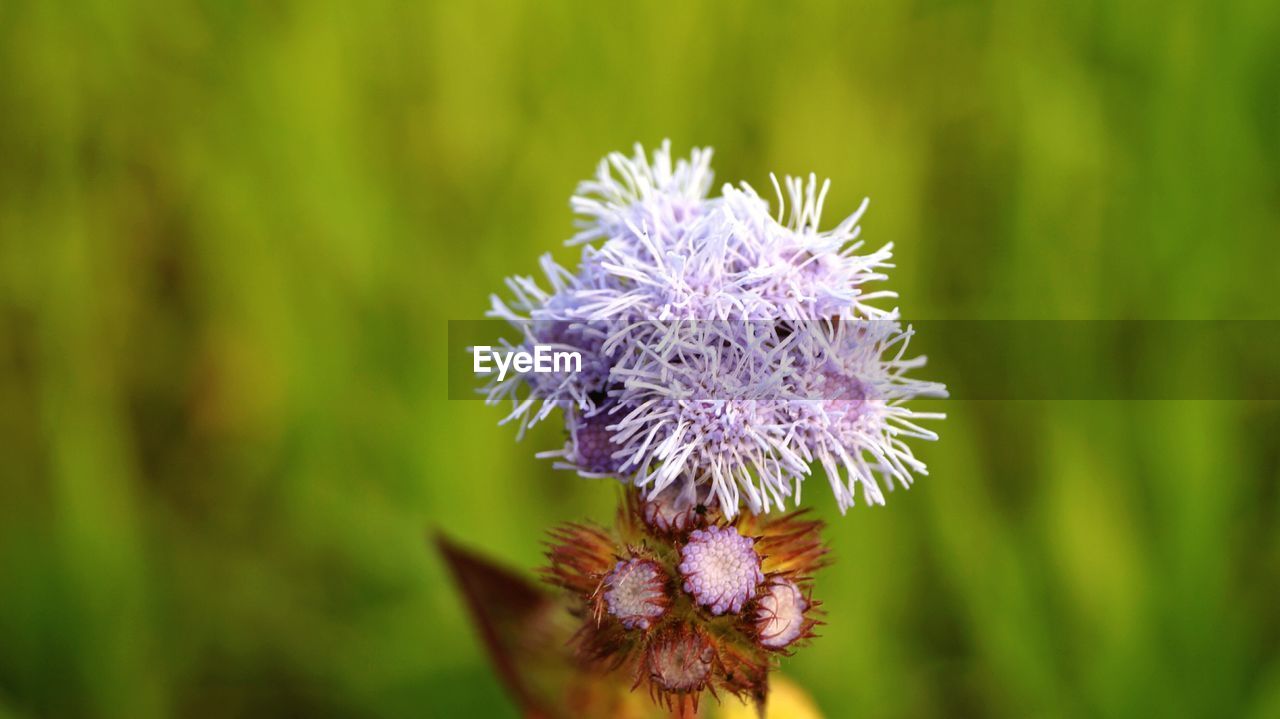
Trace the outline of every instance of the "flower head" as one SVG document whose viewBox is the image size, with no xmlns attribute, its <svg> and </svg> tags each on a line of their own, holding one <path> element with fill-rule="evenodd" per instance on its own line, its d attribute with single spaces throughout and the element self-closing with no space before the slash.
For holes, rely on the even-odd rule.
<svg viewBox="0 0 1280 719">
<path fill-rule="evenodd" d="M 683 588 L 692 595 L 697 603 L 706 607 L 715 615 L 739 611 L 745 603 L 755 595 L 758 586 L 763 580 L 760 559 L 754 549 L 754 540 L 741 535 L 732 526 L 713 526 L 691 532 L 688 541 L 681 550 L 680 574 L 684 579 Z"/>
<path fill-rule="evenodd" d="M 651 495 L 644 503 L 641 512 L 644 521 L 652 531 L 663 534 L 680 534 L 703 523 L 707 508 L 707 501 L 699 502 L 697 489 L 693 482 L 685 481 L 676 483 L 661 491 Z"/>
<path fill-rule="evenodd" d="M 645 490 L 650 499 L 677 485 L 688 484 L 730 518 L 744 505 L 752 513 L 768 512 L 792 502 L 815 465 L 824 467 L 842 511 L 860 494 L 870 504 L 884 503 L 884 490 L 910 484 L 912 476 L 926 471 L 905 440 L 937 438 L 917 422 L 941 415 L 914 412 L 903 405 L 918 396 L 945 396 L 943 386 L 906 377 L 924 361 L 904 355 L 911 330 L 900 327 L 897 310 L 876 306 L 896 295 L 875 287 L 890 266 L 891 245 L 864 253 L 859 224 L 867 202 L 830 230 L 819 229 L 829 184 L 814 177 L 775 179 L 776 211 L 750 185 L 725 186 L 711 198 L 710 150 L 695 150 L 688 159 L 673 160 L 668 142 L 650 156 L 637 146 L 634 156 L 611 154 L 571 200 L 581 229 L 570 242 L 583 248 L 573 270 L 542 259 L 548 290 L 528 276 L 508 280 L 512 300 L 493 299 L 490 314 L 519 327 L 524 345 L 545 344 L 581 352 L 583 371 L 516 375 L 487 387 L 490 402 L 511 401 L 510 419 L 523 429 L 562 408 L 571 437 L 563 449 L 541 454 L 588 477 L 614 476 Z"/>
<path fill-rule="evenodd" d="M 761 594 L 754 615 L 755 625 L 761 644 L 772 649 L 784 648 L 802 636 L 805 629 L 806 620 L 805 613 L 808 608 L 808 603 L 795 583 L 785 578 L 775 578 L 769 582 Z"/>
<path fill-rule="evenodd" d="M 562 459 L 555 464 L 556 468 L 575 469 L 581 476 L 594 478 L 615 476 L 623 463 L 615 457 L 618 448 L 614 441 L 615 433 L 610 426 L 617 420 L 611 416 L 606 405 L 589 414 L 582 409 L 568 408 L 566 415 L 566 423 L 570 433 L 564 449 L 538 453 L 538 457 Z"/>
<path fill-rule="evenodd" d="M 802 374 L 805 392 L 816 401 L 795 403 L 792 407 L 799 427 L 803 427 L 809 451 L 825 469 L 841 511 L 853 504 L 858 486 L 869 504 L 884 504 L 883 487 L 891 491 L 896 483 L 904 488 L 910 485 L 913 474 L 927 474 L 926 465 L 917 459 L 904 438 L 937 439 L 937 434 L 918 425 L 919 420 L 940 419 L 942 414 L 917 412 L 905 406 L 907 400 L 922 397 L 946 397 L 944 385 L 907 378 L 906 372 L 923 364 L 923 358 L 904 357 L 913 331 L 892 320 L 837 323 L 807 334 L 804 362 L 813 369 Z"/>
<path fill-rule="evenodd" d="M 789 651 L 811 636 L 817 602 L 808 598 L 813 573 L 825 563 L 825 548 L 820 537 L 821 524 L 793 513 L 779 517 L 740 515 L 731 520 L 715 506 L 700 505 L 696 527 L 655 526 L 649 519 L 653 503 L 632 487 L 627 493 L 614 526 L 607 530 L 572 523 L 553 531 L 543 576 L 565 592 L 580 623 L 572 643 L 578 660 L 590 668 L 631 672 L 636 686 L 644 685 L 657 701 L 671 708 L 694 708 L 704 688 L 760 701 L 764 695 L 772 656 Z"/>
<path fill-rule="evenodd" d="M 656 685 L 669 692 L 682 693 L 700 690 L 704 687 L 712 670 L 714 651 L 706 636 L 700 630 L 677 630 L 667 633 L 656 640 L 647 655 L 647 668 L 650 678 Z"/>
<path fill-rule="evenodd" d="M 489 402 L 511 402 L 509 420 L 523 430 L 561 409 L 568 437 L 562 448 L 539 454 L 586 477 L 616 477 L 630 485 L 614 528 L 569 524 L 553 532 L 544 577 L 565 592 L 580 624 L 572 642 L 579 662 L 599 669 L 627 671 L 659 701 L 683 715 L 695 710 L 703 689 L 764 701 L 771 659 L 809 639 L 821 613 L 812 595 L 812 574 L 826 562 L 819 524 L 798 511 L 778 517 L 769 513 L 799 499 L 802 483 L 818 465 L 824 469 L 842 512 L 860 495 L 868 504 L 883 504 L 885 492 L 927 471 L 906 440 L 937 438 L 917 422 L 942 416 L 907 408 L 913 398 L 946 396 L 944 386 L 907 376 L 925 361 L 905 354 L 913 330 L 876 302 L 897 296 L 876 286 L 890 266 L 891 246 L 864 252 L 859 223 L 868 203 L 829 230 L 819 229 L 829 182 L 775 177 L 776 211 L 746 183 L 711 196 L 710 150 L 673 162 L 668 142 L 650 157 L 638 146 L 633 157 L 611 154 L 571 200 L 580 229 L 569 243 L 582 246 L 580 260 L 571 270 L 543 257 L 546 289 L 530 276 L 509 279 L 510 300 L 493 298 L 490 313 L 520 330 L 507 346 L 563 348 L 581 353 L 581 370 L 513 374 L 486 387 Z"/>
<path fill-rule="evenodd" d="M 688 160 L 682 159 L 672 162 L 669 141 L 664 141 L 650 162 L 642 146 L 637 144 L 630 159 L 621 153 L 612 153 L 601 161 L 595 177 L 580 183 L 577 194 L 571 200 L 572 209 L 583 218 L 578 223 L 580 231 L 569 243 L 576 244 L 602 239 L 608 242 L 624 242 L 634 237 L 632 228 L 648 228 L 651 232 L 662 233 L 664 242 L 678 240 L 684 229 L 700 217 L 706 205 L 705 199 L 713 179 L 710 163 L 712 153 L 710 149 L 695 149 Z"/>
<path fill-rule="evenodd" d="M 603 581 L 605 607 L 610 615 L 614 616 L 628 629 L 648 629 L 651 623 L 667 611 L 669 602 L 666 590 L 666 575 L 662 567 L 652 560 L 635 558 L 619 562 Z"/>
</svg>

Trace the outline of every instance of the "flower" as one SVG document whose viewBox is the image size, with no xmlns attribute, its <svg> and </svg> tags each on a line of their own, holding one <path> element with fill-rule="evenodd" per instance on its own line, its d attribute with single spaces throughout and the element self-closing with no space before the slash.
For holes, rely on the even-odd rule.
<svg viewBox="0 0 1280 719">
<path fill-rule="evenodd" d="M 625 561 L 620 561 L 603 580 L 605 606 L 609 614 L 615 617 L 628 629 L 648 629 L 652 621 L 663 615 L 667 610 L 669 602 L 665 588 L 666 576 L 661 566 L 651 560 L 635 558 Z"/>
<path fill-rule="evenodd" d="M 672 709 L 694 709 L 704 688 L 760 702 L 766 693 L 771 659 L 804 643 L 817 623 L 818 603 L 809 598 L 813 573 L 825 563 L 826 546 L 821 542 L 821 522 L 804 519 L 800 512 L 774 517 L 740 514 L 731 519 L 718 508 L 701 505 L 684 528 L 651 523 L 654 502 L 643 499 L 639 489 L 629 488 L 611 529 L 570 523 L 552 531 L 543 576 L 564 591 L 578 626 L 571 643 L 578 663 L 596 670 L 630 672 L 637 686 L 645 686 L 656 701 Z"/>
<path fill-rule="evenodd" d="M 651 530 L 661 534 L 679 534 L 703 523 L 707 504 L 698 501 L 698 495 L 695 485 L 691 482 L 680 482 L 653 496 L 644 503 L 642 511 L 643 520 Z"/>
<path fill-rule="evenodd" d="M 763 580 L 759 556 L 755 553 L 753 540 L 739 534 L 733 527 L 711 526 L 690 533 L 688 542 L 682 547 L 679 569 L 684 581 L 683 588 L 692 595 L 697 603 L 706 607 L 715 615 L 740 611 L 743 605 L 754 596 L 758 586 Z"/>
<path fill-rule="evenodd" d="M 587 243 L 599 239 L 613 241 L 626 236 L 628 227 L 649 227 L 665 233 L 672 239 L 678 238 L 683 229 L 700 215 L 713 179 L 710 164 L 712 149 L 693 149 L 689 160 L 678 160 L 672 165 L 669 141 L 664 141 L 649 163 L 642 145 L 636 144 L 631 159 L 620 153 L 612 153 L 601 161 L 595 177 L 580 183 L 577 194 L 571 200 L 572 209 L 583 218 L 579 222 L 580 231 L 569 244 Z"/>
<path fill-rule="evenodd" d="M 904 358 L 913 331 L 889 320 L 823 323 L 817 331 L 806 333 L 803 363 L 812 369 L 801 374 L 806 395 L 811 401 L 792 403 L 796 426 L 804 429 L 806 448 L 824 468 L 841 512 L 854 504 L 856 487 L 861 487 L 865 501 L 871 504 L 885 504 L 880 479 L 890 491 L 896 483 L 905 488 L 911 484 L 913 473 L 926 474 L 927 469 L 903 438 L 938 439 L 936 434 L 918 425 L 919 420 L 942 419 L 943 414 L 915 412 L 903 404 L 914 398 L 947 396 L 944 385 L 907 378 L 905 373 L 924 364 L 923 358 Z"/>
<path fill-rule="evenodd" d="M 615 433 L 611 426 L 615 420 L 608 412 L 606 407 L 599 408 L 592 414 L 572 406 L 566 414 L 569 437 L 563 449 L 537 453 L 539 458 L 562 458 L 554 466 L 559 468 L 576 470 L 582 476 L 592 478 L 614 476 L 622 466 L 622 461 L 614 456 L 618 449 L 614 441 Z"/>
<path fill-rule="evenodd" d="M 679 629 L 667 633 L 656 640 L 648 653 L 646 664 L 652 681 L 664 690 L 675 693 L 698 691 L 704 687 L 712 669 L 714 650 L 705 635 L 699 630 Z"/>
<path fill-rule="evenodd" d="M 898 310 L 877 306 L 897 295 L 876 287 L 891 266 L 892 246 L 864 253 L 859 224 L 868 202 L 830 230 L 819 229 L 829 184 L 814 177 L 773 179 L 777 214 L 749 185 L 725 186 L 711 198 L 710 149 L 673 162 L 667 142 L 649 158 L 638 145 L 632 157 L 612 153 L 571 200 L 579 230 L 569 242 L 582 250 L 572 270 L 543 257 L 546 289 L 530 276 L 509 279 L 510 300 L 493 297 L 489 316 L 507 321 L 520 332 L 504 348 L 570 350 L 582 356 L 581 370 L 524 371 L 494 380 L 484 389 L 490 403 L 511 402 L 507 417 L 522 432 L 561 409 L 568 435 L 563 447 L 538 454 L 586 477 L 617 477 L 629 486 L 613 528 L 568 524 L 552 532 L 543 577 L 564 592 L 578 627 L 572 642 L 578 662 L 592 668 L 628 671 L 656 700 L 681 715 L 695 713 L 702 690 L 748 698 L 763 706 L 771 661 L 810 639 L 822 613 L 812 595 L 813 573 L 826 562 L 819 524 L 798 513 L 769 514 L 800 498 L 802 482 L 822 466 L 842 513 L 860 496 L 869 504 L 883 504 L 885 492 L 927 471 L 907 440 L 937 438 L 918 422 L 943 417 L 906 406 L 919 397 L 946 397 L 945 386 L 909 376 L 925 359 L 906 355 L 913 329 L 902 324 Z"/>
<path fill-rule="evenodd" d="M 570 435 L 563 448 L 539 454 L 586 477 L 615 477 L 644 490 L 650 500 L 671 491 L 734 517 L 743 504 L 751 513 L 766 513 L 798 500 L 802 483 L 818 465 L 824 469 L 842 512 L 860 495 L 868 504 L 883 504 L 885 492 L 927 471 L 906 440 L 937 438 L 918 421 L 943 417 L 906 407 L 913 398 L 946 396 L 944 386 L 907 377 L 925 361 L 904 355 L 913 330 L 902 327 L 897 310 L 876 305 L 897 295 L 875 287 L 891 266 L 892 245 L 863 254 L 859 223 L 868 202 L 830 230 L 819 229 L 830 182 L 776 177 L 777 213 L 747 184 L 725 186 L 711 198 L 710 150 L 694 150 L 689 158 L 673 161 L 666 141 L 650 158 L 638 145 L 633 156 L 611 154 L 571 200 L 580 229 L 569 243 L 583 246 L 578 263 L 571 271 L 544 257 L 545 290 L 531 277 L 510 278 L 511 301 L 494 297 L 489 314 L 519 328 L 522 347 L 539 344 L 581 352 L 583 371 L 513 374 L 486 387 L 489 402 L 511 402 L 507 418 L 523 431 L 560 408 Z"/>
<path fill-rule="evenodd" d="M 774 649 L 784 648 L 802 636 L 805 630 L 805 612 L 808 608 L 808 604 L 800 590 L 795 583 L 784 578 L 776 578 L 768 583 L 759 600 L 755 612 L 755 625 L 761 645 Z"/>
<path fill-rule="evenodd" d="M 615 438 L 623 468 L 636 486 L 648 489 L 651 497 L 682 480 L 706 487 L 710 499 L 732 515 L 744 499 L 756 512 L 782 505 L 795 483 L 809 471 L 807 463 L 793 445 L 787 403 L 778 399 L 788 394 L 785 347 L 774 347 L 764 333 L 774 331 L 759 322 L 695 322 L 670 325 L 667 336 L 646 342 L 645 361 L 615 371 L 626 382 L 619 392 Z"/>
</svg>

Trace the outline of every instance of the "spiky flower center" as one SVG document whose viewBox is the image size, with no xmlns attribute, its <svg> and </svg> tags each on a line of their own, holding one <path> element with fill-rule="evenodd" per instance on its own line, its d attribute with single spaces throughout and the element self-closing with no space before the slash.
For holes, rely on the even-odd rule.
<svg viewBox="0 0 1280 719">
<path fill-rule="evenodd" d="M 804 626 L 804 613 L 808 607 L 805 599 L 799 588 L 790 580 L 778 578 L 770 582 L 763 592 L 758 602 L 755 614 L 755 623 L 760 643 L 765 646 L 775 649 L 786 647 L 801 636 Z"/>
<path fill-rule="evenodd" d="M 632 559 L 619 562 L 604 580 L 605 591 L 604 596 L 607 611 L 629 629 L 648 629 L 653 621 L 662 616 L 667 610 L 669 603 L 665 588 L 665 575 L 659 565 L 652 561 L 644 559 Z"/>
<path fill-rule="evenodd" d="M 682 548 L 679 569 L 684 579 L 684 589 L 692 595 L 697 603 L 706 607 L 715 615 L 740 611 L 743 605 L 755 595 L 758 586 L 763 580 L 760 559 L 754 549 L 754 540 L 741 535 L 731 526 L 714 526 L 690 532 L 688 543 Z"/>
</svg>

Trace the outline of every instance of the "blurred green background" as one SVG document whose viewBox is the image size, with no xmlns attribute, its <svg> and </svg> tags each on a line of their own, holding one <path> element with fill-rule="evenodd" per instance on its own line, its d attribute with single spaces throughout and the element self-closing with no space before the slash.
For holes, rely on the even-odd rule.
<svg viewBox="0 0 1280 719">
<path fill-rule="evenodd" d="M 570 260 L 568 195 L 605 152 L 671 137 L 679 153 L 695 144 L 715 146 L 717 179 L 767 186 L 768 171 L 830 175 L 829 224 L 871 196 L 863 237 L 897 243 L 902 311 L 915 318 L 1280 318 L 1280 6 L 1274 0 L 1052 3 L 1030 0 L 772 4 L 486 2 L 10 2 L 0 2 L 0 717 L 514 716 L 425 537 L 432 527 L 523 568 L 539 562 L 541 532 L 557 520 L 609 517 L 614 489 L 553 470 L 532 455 L 561 441 L 551 423 L 517 444 L 495 408 L 446 398 L 443 349 L 447 319 L 478 318 L 505 275 L 532 272 L 542 251 Z M 832 716 L 1280 717 L 1280 403 L 953 401 L 939 443 L 918 448 L 932 474 L 882 508 L 858 507 L 841 519 L 819 477 L 805 496 L 827 518 L 837 564 L 819 579 L 830 622 L 819 641 L 784 665 Z M 1210 355 L 1169 365 L 1153 354 L 1149 370 L 1176 386 L 1230 384 Z"/>
</svg>

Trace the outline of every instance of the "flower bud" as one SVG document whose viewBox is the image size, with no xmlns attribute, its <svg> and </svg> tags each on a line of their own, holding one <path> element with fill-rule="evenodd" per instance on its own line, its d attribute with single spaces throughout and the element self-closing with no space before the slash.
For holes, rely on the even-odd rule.
<svg viewBox="0 0 1280 719">
<path fill-rule="evenodd" d="M 648 629 L 652 623 L 665 614 L 670 603 L 666 588 L 667 575 L 655 561 L 634 558 L 626 561 L 620 561 L 603 580 L 605 610 L 615 617 L 628 629 Z"/>
<path fill-rule="evenodd" d="M 684 589 L 691 594 L 697 603 L 708 608 L 715 615 L 740 611 L 744 604 L 754 596 L 758 586 L 763 580 L 760 559 L 753 547 L 754 540 L 740 535 L 733 526 L 714 526 L 693 531 L 681 552 L 680 572 L 684 579 Z"/>
<path fill-rule="evenodd" d="M 774 578 L 766 585 L 757 603 L 754 615 L 754 623 L 760 644 L 771 649 L 781 649 L 791 644 L 804 633 L 805 613 L 808 607 L 808 603 L 795 583 L 785 578 Z"/>
<path fill-rule="evenodd" d="M 686 630 L 667 634 L 661 637 L 650 646 L 647 658 L 647 666 L 651 679 L 656 685 L 669 692 L 680 693 L 698 691 L 704 686 L 711 671 L 714 652 L 708 641 L 700 632 Z"/>
</svg>

